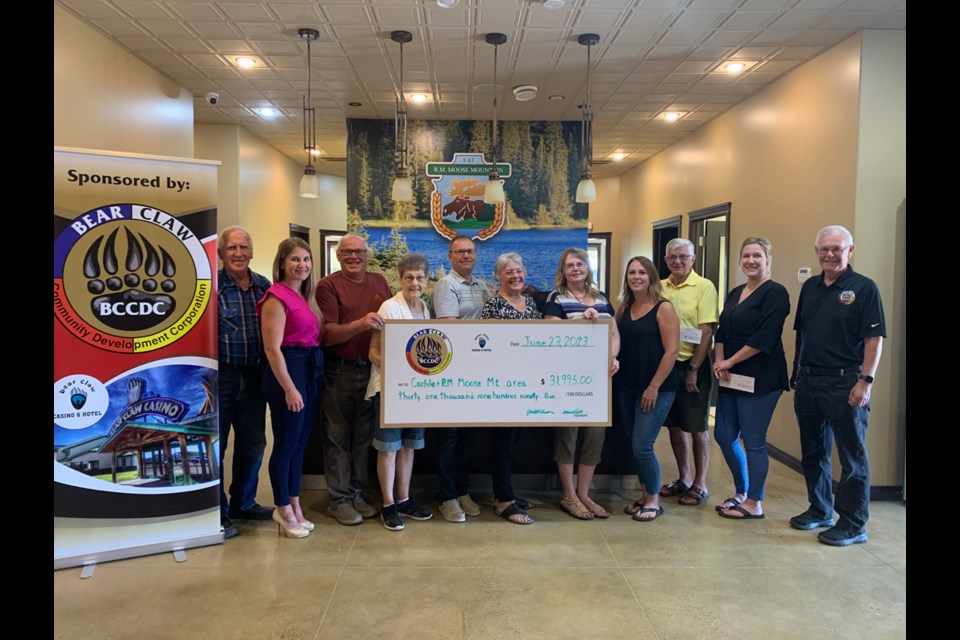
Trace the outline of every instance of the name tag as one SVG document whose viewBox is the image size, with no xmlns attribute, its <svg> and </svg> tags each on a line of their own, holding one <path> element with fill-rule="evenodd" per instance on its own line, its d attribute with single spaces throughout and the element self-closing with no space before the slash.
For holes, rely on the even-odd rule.
<svg viewBox="0 0 960 640">
<path fill-rule="evenodd" d="M 695 328 L 689 328 L 681 327 L 680 332 L 680 340 L 687 343 L 700 344 L 702 337 L 702 330 Z"/>
<path fill-rule="evenodd" d="M 730 381 L 718 380 L 719 386 L 742 391 L 750 393 L 754 393 L 755 384 L 755 380 L 753 377 L 730 373 L 729 380 Z"/>
</svg>

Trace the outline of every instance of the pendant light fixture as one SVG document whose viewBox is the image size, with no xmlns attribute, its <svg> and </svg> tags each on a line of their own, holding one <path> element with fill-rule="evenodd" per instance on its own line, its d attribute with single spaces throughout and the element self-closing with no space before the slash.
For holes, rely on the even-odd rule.
<svg viewBox="0 0 960 640">
<path fill-rule="evenodd" d="M 580 181 L 577 187 L 575 199 L 576 203 L 588 203 L 596 201 L 596 186 L 592 179 L 591 167 L 592 163 L 592 132 L 593 114 L 590 103 L 591 53 L 591 47 L 599 42 L 599 34 L 581 34 L 578 38 L 578 43 L 587 47 L 587 86 L 586 99 L 582 107 L 581 150 L 581 161 L 583 168 Z"/>
<path fill-rule="evenodd" d="M 399 93 L 396 100 L 395 127 L 396 154 L 398 165 L 392 187 L 392 197 L 393 201 L 406 202 L 413 201 L 414 196 L 407 166 L 407 113 L 403 82 L 403 45 L 412 41 L 412 35 L 409 31 L 398 30 L 391 32 L 391 40 L 400 44 L 400 78 Z"/>
<path fill-rule="evenodd" d="M 485 41 L 489 44 L 494 45 L 494 67 L 493 100 L 492 141 L 492 167 L 484 193 L 484 202 L 492 204 L 503 204 L 505 200 L 505 195 L 500 176 L 497 170 L 497 139 L 498 135 L 497 124 L 497 95 L 499 87 L 497 85 L 497 57 L 498 47 L 507 41 L 507 36 L 502 33 L 488 33 L 485 37 Z"/>
<path fill-rule="evenodd" d="M 320 38 L 318 30 L 309 28 L 300 28 L 297 35 L 307 43 L 308 73 L 308 80 L 307 93 L 303 101 L 303 145 L 308 157 L 308 161 L 300 182 L 300 198 L 319 198 L 319 182 L 316 176 L 316 170 L 313 164 L 313 159 L 316 152 L 316 134 L 315 111 L 311 101 L 311 86 L 312 76 L 310 43 Z"/>
</svg>

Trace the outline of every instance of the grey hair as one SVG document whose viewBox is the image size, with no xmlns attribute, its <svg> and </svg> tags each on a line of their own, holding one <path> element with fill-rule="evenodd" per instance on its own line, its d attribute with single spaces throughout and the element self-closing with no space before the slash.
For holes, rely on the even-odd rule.
<svg viewBox="0 0 960 640">
<path fill-rule="evenodd" d="M 402 277 L 406 271 L 423 271 L 426 275 L 429 270 L 429 266 L 427 258 L 422 253 L 408 253 L 401 257 L 397 264 L 397 272 Z"/>
<path fill-rule="evenodd" d="M 695 247 L 692 241 L 688 239 L 679 237 L 671 240 L 667 243 L 665 250 L 666 254 L 675 249 L 681 247 L 689 247 L 689 251 L 691 255 L 695 255 L 696 252 Z"/>
<path fill-rule="evenodd" d="M 820 239 L 825 235 L 834 234 L 842 234 L 847 245 L 852 245 L 854 242 L 851 232 L 845 227 L 838 225 L 831 225 L 820 229 L 817 233 L 815 243 L 815 248 L 818 248 Z"/>
<path fill-rule="evenodd" d="M 363 243 L 366 250 L 369 250 L 369 247 L 365 238 L 357 233 L 350 232 L 341 237 L 336 246 L 336 251 L 340 251 L 344 242 L 349 239 L 354 238 L 360 239 Z"/>
<path fill-rule="evenodd" d="M 243 233 L 246 235 L 250 249 L 253 250 L 253 242 L 250 233 L 244 228 L 237 225 L 225 227 L 221 232 L 218 241 L 218 252 L 222 251 L 227 241 L 228 236 L 232 233 L 238 231 Z"/>
<path fill-rule="evenodd" d="M 501 273 L 510 262 L 518 264 L 524 271 L 526 274 L 526 269 L 520 255 L 515 252 L 508 252 L 499 255 L 496 261 L 494 269 L 494 278 L 499 282 Z"/>
</svg>

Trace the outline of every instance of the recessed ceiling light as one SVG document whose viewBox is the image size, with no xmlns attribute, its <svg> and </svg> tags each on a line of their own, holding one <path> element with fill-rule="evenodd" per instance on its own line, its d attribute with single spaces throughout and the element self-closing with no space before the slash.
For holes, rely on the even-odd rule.
<svg viewBox="0 0 960 640">
<path fill-rule="evenodd" d="M 724 69 L 730 73 L 738 73 L 742 71 L 746 67 L 745 63 L 741 62 L 733 62 L 725 65 Z"/>
<path fill-rule="evenodd" d="M 459 0 L 437 0 L 437 5 L 442 8 L 451 8 L 456 6 L 459 2 Z"/>
<path fill-rule="evenodd" d="M 554 95 L 548 96 L 548 100 L 555 101 L 561 101 L 565 99 L 565 95 L 556 94 Z"/>
<path fill-rule="evenodd" d="M 276 109 L 268 107 L 258 108 L 254 109 L 254 111 L 264 117 L 273 117 L 279 115 L 279 113 Z"/>
<path fill-rule="evenodd" d="M 543 6 L 548 9 L 556 9 L 561 8 L 565 6 L 566 0 L 542 0 Z"/>
<path fill-rule="evenodd" d="M 676 112 L 667 112 L 662 115 L 663 119 L 669 122 L 674 122 L 681 118 L 686 113 Z"/>
<path fill-rule="evenodd" d="M 473 90 L 478 93 L 499 93 L 503 89 L 502 85 L 490 83 L 482 83 L 474 86 Z"/>
<path fill-rule="evenodd" d="M 421 94 L 411 94 L 410 97 L 411 100 L 416 103 L 422 103 L 427 100 L 427 96 L 425 94 Z"/>
<path fill-rule="evenodd" d="M 353 107 L 357 107 L 362 106 L 362 102 L 352 101 L 350 102 L 348 102 L 348 106 Z"/>
<path fill-rule="evenodd" d="M 251 58 L 247 57 L 239 57 L 235 59 L 235 63 L 239 66 L 243 68 L 249 68 L 253 67 L 257 65 L 257 61 Z"/>
<path fill-rule="evenodd" d="M 615 161 L 620 161 L 624 158 L 626 154 L 622 152 L 616 152 L 612 154 L 611 158 Z"/>
<path fill-rule="evenodd" d="M 310 152 L 311 155 L 318 156 L 322 154 L 321 150 L 317 149 L 312 149 Z"/>
</svg>

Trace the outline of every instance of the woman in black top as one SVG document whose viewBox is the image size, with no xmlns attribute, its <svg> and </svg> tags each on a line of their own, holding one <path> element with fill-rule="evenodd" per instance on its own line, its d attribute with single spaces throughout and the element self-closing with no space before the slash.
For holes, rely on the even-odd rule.
<svg viewBox="0 0 960 640">
<path fill-rule="evenodd" d="M 673 373 L 679 346 L 679 318 L 672 304 L 663 298 L 660 280 L 655 266 L 647 257 L 634 257 L 628 261 L 621 294 L 621 303 L 615 317 L 620 336 L 619 371 L 614 378 L 614 394 L 626 432 L 630 440 L 637 466 L 638 479 L 644 487 L 644 495 L 624 509 L 636 521 L 649 522 L 663 514 L 664 510 L 660 503 L 660 467 L 654 451 L 654 444 L 676 395 L 677 381 Z"/>
<path fill-rule="evenodd" d="M 755 519 L 764 517 L 761 504 L 768 467 L 766 434 L 779 397 L 789 386 L 782 336 L 784 322 L 790 311 L 789 295 L 784 287 L 770 279 L 772 248 L 767 238 L 749 237 L 741 243 L 740 266 L 747 279 L 747 283 L 732 290 L 726 299 L 715 337 L 715 358 L 714 373 L 721 382 L 716 406 L 715 437 L 734 479 L 736 494 L 716 506 L 720 516 L 731 519 Z M 731 374 L 736 374 L 745 385 L 736 388 L 724 385 L 731 382 Z M 741 436 L 745 446 L 739 445 Z"/>
<path fill-rule="evenodd" d="M 542 315 L 532 297 L 523 293 L 526 272 L 521 256 L 513 251 L 499 255 L 495 265 L 494 276 L 499 284 L 498 293 L 485 303 L 481 313 L 481 319 L 542 319 Z M 491 429 L 494 454 L 492 474 L 495 503 L 495 514 L 515 524 L 522 525 L 532 524 L 534 521 L 519 504 L 512 487 L 511 472 L 516 442 L 520 432 L 519 427 L 496 427 Z"/>
</svg>

